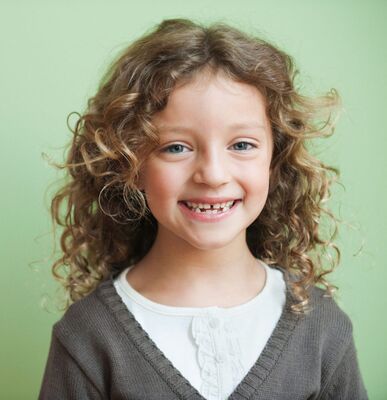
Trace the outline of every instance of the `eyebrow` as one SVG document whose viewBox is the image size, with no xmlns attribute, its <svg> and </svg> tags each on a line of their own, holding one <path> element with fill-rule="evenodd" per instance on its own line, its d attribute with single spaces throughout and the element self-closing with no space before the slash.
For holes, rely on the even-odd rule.
<svg viewBox="0 0 387 400">
<path fill-rule="evenodd" d="M 265 129 L 265 126 L 261 124 L 254 122 L 248 123 L 250 122 L 246 122 L 244 123 L 235 123 L 228 126 L 229 131 L 230 130 L 239 129 Z M 174 126 L 162 125 L 158 128 L 160 132 L 164 131 L 175 132 L 192 132 L 195 130 L 188 127 L 180 126 Z"/>
</svg>

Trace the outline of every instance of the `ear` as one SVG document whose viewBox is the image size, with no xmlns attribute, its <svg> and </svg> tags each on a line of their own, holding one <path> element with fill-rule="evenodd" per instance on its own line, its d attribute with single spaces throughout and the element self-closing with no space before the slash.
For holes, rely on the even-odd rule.
<svg viewBox="0 0 387 400">
<path fill-rule="evenodd" d="M 139 191 L 143 192 L 144 191 L 144 187 L 143 182 L 139 181 L 138 180 L 135 184 L 135 185 Z"/>
<path fill-rule="evenodd" d="M 138 177 L 135 182 L 135 184 L 139 190 L 143 192 L 145 187 L 144 176 L 142 171 L 140 171 Z"/>
</svg>

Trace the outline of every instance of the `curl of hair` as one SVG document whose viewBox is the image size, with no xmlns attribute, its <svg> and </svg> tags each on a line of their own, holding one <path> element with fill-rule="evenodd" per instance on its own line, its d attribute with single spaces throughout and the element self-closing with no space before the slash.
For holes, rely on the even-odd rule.
<svg viewBox="0 0 387 400">
<path fill-rule="evenodd" d="M 191 81 L 197 73 L 205 71 L 225 73 L 229 78 L 255 86 L 266 98 L 268 116 L 272 126 L 274 146 L 268 199 L 262 213 L 247 230 L 247 243 L 252 253 L 270 265 L 278 265 L 295 277 L 292 290 L 295 301 L 291 306 L 294 313 L 308 312 L 309 289 L 316 284 L 322 284 L 330 296 L 336 288 L 323 278 L 339 263 L 340 251 L 333 241 L 337 233 L 338 219 L 324 206 L 330 196 L 330 186 L 338 177 L 337 169 L 327 166 L 309 153 L 306 146 L 312 138 L 329 136 L 333 133 L 335 112 L 340 104 L 337 92 L 333 90 L 321 97 L 312 98 L 301 95 L 295 88 L 296 71 L 292 60 L 289 56 L 266 41 L 246 34 L 224 23 L 215 23 L 208 27 L 183 19 L 166 20 L 134 42 L 118 57 L 102 80 L 96 95 L 90 99 L 86 110 L 77 120 L 65 163 L 56 166 L 67 171 L 67 182 L 53 197 L 51 207 L 53 223 L 63 227 L 60 243 L 62 254 L 52 265 L 53 274 L 63 285 L 68 295 L 67 306 L 88 294 L 114 269 L 120 270 L 142 258 L 153 244 L 157 231 L 157 222 L 148 209 L 144 195 L 139 188 L 138 181 L 144 161 L 158 145 L 157 129 L 152 123 L 152 116 L 166 106 L 169 94 L 176 86 Z M 327 221 L 334 231 L 322 232 L 323 221 Z M 325 259 L 329 262 L 330 268 L 326 268 Z M 64 277 L 59 272 L 65 267 Z"/>
</svg>

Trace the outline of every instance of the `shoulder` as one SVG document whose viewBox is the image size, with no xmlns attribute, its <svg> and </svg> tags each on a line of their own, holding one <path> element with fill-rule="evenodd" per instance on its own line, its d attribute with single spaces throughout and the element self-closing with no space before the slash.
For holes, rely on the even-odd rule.
<svg viewBox="0 0 387 400">
<path fill-rule="evenodd" d="M 326 294 L 325 290 L 315 286 L 310 293 L 310 304 L 312 308 L 310 315 L 311 320 L 322 328 L 326 327 L 322 330 L 327 334 L 336 332 L 340 334 L 340 337 L 345 338 L 352 335 L 353 326 L 350 318 L 344 310 L 339 306 L 334 298 Z"/>
<path fill-rule="evenodd" d="M 301 349 L 302 347 L 307 348 L 319 355 L 325 365 L 333 367 L 344 355 L 353 342 L 353 325 L 350 318 L 345 311 L 342 310 L 333 297 L 328 296 L 324 290 L 315 286 L 310 292 L 310 303 L 311 311 L 300 318 L 297 328 L 298 334 L 295 339 Z"/>
<path fill-rule="evenodd" d="M 325 294 L 325 291 L 315 286 L 310 295 L 312 310 L 304 320 L 304 324 L 309 325 L 309 334 L 313 333 L 309 342 L 309 347 L 318 353 L 321 363 L 321 394 L 321 398 L 325 398 L 325 393 L 330 393 L 329 398 L 337 398 L 368 399 L 360 371 L 357 358 L 357 350 L 355 344 L 353 332 L 353 325 L 351 320 L 347 313 L 340 308 L 335 299 Z"/>
<path fill-rule="evenodd" d="M 120 300 L 117 295 L 111 278 L 108 279 L 100 283 L 98 287 L 88 295 L 72 304 L 66 311 L 59 321 L 54 324 L 53 333 L 66 347 L 81 347 L 92 340 L 96 343 L 100 343 L 108 339 L 113 331 L 119 331 L 118 327 L 119 323 L 114 317 L 110 307 L 109 300 L 111 304 Z"/>
<path fill-rule="evenodd" d="M 323 342 L 336 340 L 344 344 L 348 344 L 353 333 L 353 326 L 350 318 L 347 314 L 338 304 L 334 297 L 328 295 L 326 291 L 317 286 L 313 286 L 309 291 L 309 307 L 310 311 L 303 314 L 298 315 L 299 322 L 297 323 L 298 329 L 303 330 L 307 332 L 311 332 L 313 337 L 317 337 Z M 285 285 L 286 295 L 286 308 L 288 312 L 293 313 L 290 311 L 291 305 L 296 301 L 290 288 L 290 282 L 293 282 L 296 278 L 281 267 L 275 266 L 278 270 L 282 272 Z"/>
</svg>

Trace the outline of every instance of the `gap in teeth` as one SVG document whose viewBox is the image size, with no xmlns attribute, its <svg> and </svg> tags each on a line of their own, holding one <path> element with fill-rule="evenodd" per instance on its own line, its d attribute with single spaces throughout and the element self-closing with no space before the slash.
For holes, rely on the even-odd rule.
<svg viewBox="0 0 387 400">
<path fill-rule="evenodd" d="M 200 213 L 215 214 L 220 212 L 224 212 L 230 209 L 235 203 L 235 201 L 231 201 L 233 202 L 229 202 L 214 204 L 208 205 L 210 206 L 199 203 L 199 207 L 193 206 L 191 202 L 185 202 L 188 208 L 195 211 L 196 212 Z M 215 205 L 219 206 L 215 209 L 214 207 Z"/>
</svg>

